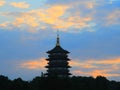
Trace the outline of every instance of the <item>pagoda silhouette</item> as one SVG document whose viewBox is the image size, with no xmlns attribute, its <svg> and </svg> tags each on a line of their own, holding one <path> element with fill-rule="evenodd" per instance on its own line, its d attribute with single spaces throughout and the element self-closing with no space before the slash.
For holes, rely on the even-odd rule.
<svg viewBox="0 0 120 90">
<path fill-rule="evenodd" d="M 48 77 L 70 77 L 68 76 L 72 74 L 70 73 L 69 72 L 69 68 L 71 68 L 71 66 L 69 66 L 69 62 L 67 62 L 71 60 L 69 59 L 67 54 L 71 52 L 67 52 L 69 51 L 63 49 L 60 44 L 59 32 L 57 35 L 56 45 L 53 49 L 46 52 L 48 54 L 48 58 L 46 60 L 48 61 L 48 65 L 44 67 L 47 68 L 47 73 L 45 75 Z"/>
</svg>

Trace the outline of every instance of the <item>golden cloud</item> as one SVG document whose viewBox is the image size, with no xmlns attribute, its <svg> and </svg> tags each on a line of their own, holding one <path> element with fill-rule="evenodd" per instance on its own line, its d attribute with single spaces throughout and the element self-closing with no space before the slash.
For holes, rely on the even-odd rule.
<svg viewBox="0 0 120 90">
<path fill-rule="evenodd" d="M 100 76 L 111 77 L 116 76 L 120 76 L 120 74 L 110 73 L 109 72 L 113 70 L 95 70 L 89 73 L 94 77 Z"/>
<path fill-rule="evenodd" d="M 15 27 L 24 29 L 25 26 L 28 27 L 29 31 L 33 31 L 34 32 L 38 30 L 36 29 L 44 29 L 48 28 L 59 29 L 65 30 L 64 31 L 70 28 L 84 28 L 89 27 L 92 25 L 87 22 L 89 22 L 93 19 L 92 18 L 91 16 L 82 17 L 79 15 L 75 15 L 79 13 L 77 13 L 72 16 L 70 16 L 70 12 L 68 12 L 68 9 L 72 8 L 71 7 L 63 5 L 56 5 L 52 6 L 47 7 L 49 8 L 44 8 L 40 9 L 32 10 L 26 12 L 22 12 L 18 14 L 14 13 L 7 13 L 1 14 L 9 18 L 12 17 L 14 21 L 12 21 L 8 24 L 13 24 L 8 26 L 13 26 Z M 31 30 L 32 29 L 34 30 Z"/>
<path fill-rule="evenodd" d="M 41 11 L 35 10 L 30 12 L 35 13 L 36 13 L 37 16 L 40 22 L 41 22 L 52 25 L 55 26 L 53 25 L 59 24 L 60 25 L 59 21 L 60 23 L 61 21 L 60 17 L 64 16 L 66 12 L 66 11 L 69 7 L 62 5 L 64 6 L 60 5 L 54 5 L 56 6 L 52 6 L 45 10 L 39 10 Z"/>
<path fill-rule="evenodd" d="M 59 6 L 59 5 L 57 6 L 52 6 L 46 9 L 41 9 L 33 10 L 26 12 L 22 12 L 18 14 L 14 13 L 10 14 L 12 13 L 7 13 L 1 14 L 7 17 L 9 16 L 9 17 L 13 16 L 11 17 L 14 18 L 14 21 L 12 21 L 8 24 L 12 24 L 14 27 L 23 28 L 24 28 L 24 26 L 30 27 L 31 30 L 33 27 L 33 31 L 35 31 L 37 27 L 43 29 L 47 28 L 47 27 L 46 23 L 47 24 L 51 25 L 56 23 L 59 22 L 59 17 L 63 16 L 65 12 L 68 7 L 64 6 Z"/>
<path fill-rule="evenodd" d="M 2 6 L 7 2 L 4 1 L 0 1 L 0 6 Z"/>
<path fill-rule="evenodd" d="M 47 61 L 43 58 L 39 58 L 41 59 L 27 61 L 20 64 L 21 69 L 22 68 L 31 69 L 45 69 L 43 68 L 47 65 Z"/>
<path fill-rule="evenodd" d="M 26 9 L 24 8 L 29 8 L 30 6 L 28 3 L 24 2 L 11 2 L 10 5 L 14 7 L 21 8 Z"/>
</svg>

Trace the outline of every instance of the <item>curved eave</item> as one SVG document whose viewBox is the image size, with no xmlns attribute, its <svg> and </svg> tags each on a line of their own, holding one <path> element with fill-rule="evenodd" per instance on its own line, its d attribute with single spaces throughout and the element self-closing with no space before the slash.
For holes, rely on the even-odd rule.
<svg viewBox="0 0 120 90">
<path fill-rule="evenodd" d="M 47 51 L 46 53 L 50 54 L 53 53 L 71 53 L 66 50 L 64 50 L 61 46 L 57 46 L 55 47 L 51 50 Z"/>
<path fill-rule="evenodd" d="M 49 54 L 54 53 L 71 53 L 67 51 L 68 50 L 60 51 L 55 51 L 52 50 L 45 52 Z"/>
</svg>

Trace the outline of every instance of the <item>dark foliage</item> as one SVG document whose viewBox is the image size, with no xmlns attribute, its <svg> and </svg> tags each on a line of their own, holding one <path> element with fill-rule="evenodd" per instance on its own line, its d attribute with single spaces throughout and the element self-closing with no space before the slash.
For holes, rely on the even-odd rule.
<svg viewBox="0 0 120 90">
<path fill-rule="evenodd" d="M 36 77 L 31 81 L 30 82 L 22 80 L 21 78 L 13 79 L 15 80 L 10 80 L 8 77 L 4 76 L 1 75 L 0 78 L 0 90 L 120 90 L 120 82 L 112 81 L 107 80 L 105 77 L 99 76 L 97 78 L 89 77 L 85 77 L 75 76 L 67 78 L 49 77 Z"/>
</svg>

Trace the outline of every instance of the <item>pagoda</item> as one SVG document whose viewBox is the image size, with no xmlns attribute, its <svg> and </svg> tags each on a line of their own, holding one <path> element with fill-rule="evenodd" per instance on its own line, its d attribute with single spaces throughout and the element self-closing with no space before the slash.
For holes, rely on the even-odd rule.
<svg viewBox="0 0 120 90">
<path fill-rule="evenodd" d="M 45 52 L 49 54 L 47 59 L 46 60 L 48 61 L 48 65 L 44 67 L 47 68 L 47 73 L 44 75 L 47 75 L 47 77 L 70 77 L 68 76 L 72 74 L 69 73 L 69 68 L 72 68 L 69 66 L 69 62 L 67 62 L 71 60 L 69 59 L 67 54 L 71 52 L 67 52 L 69 51 L 63 49 L 60 45 L 60 41 L 59 34 L 57 34 L 56 46 L 51 50 L 47 51 L 48 52 Z"/>
</svg>

